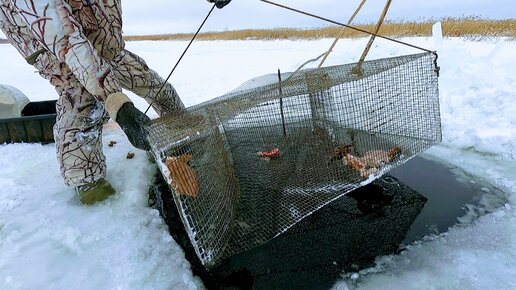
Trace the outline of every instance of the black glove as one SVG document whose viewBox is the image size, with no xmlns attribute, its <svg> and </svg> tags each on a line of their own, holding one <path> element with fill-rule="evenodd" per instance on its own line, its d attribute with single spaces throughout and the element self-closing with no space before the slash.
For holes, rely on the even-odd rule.
<svg viewBox="0 0 516 290">
<path fill-rule="evenodd" d="M 150 121 L 149 117 L 140 111 L 131 103 L 127 102 L 122 105 L 118 111 L 116 121 L 120 126 L 125 133 L 128 139 L 133 146 L 140 149 L 145 150 L 150 150 L 150 146 L 147 139 L 147 133 L 145 127 Z"/>
<path fill-rule="evenodd" d="M 231 2 L 231 0 L 208 0 L 208 2 L 213 3 L 215 3 L 216 7 L 220 9 L 221 8 L 222 8 Z"/>
</svg>

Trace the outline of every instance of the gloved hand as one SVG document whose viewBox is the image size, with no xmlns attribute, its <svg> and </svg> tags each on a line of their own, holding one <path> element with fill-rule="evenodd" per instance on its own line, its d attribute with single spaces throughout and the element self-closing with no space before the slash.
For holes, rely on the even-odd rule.
<svg viewBox="0 0 516 290">
<path fill-rule="evenodd" d="M 220 9 L 221 8 L 222 8 L 231 2 L 231 0 L 206 0 L 211 3 L 215 3 L 216 7 Z"/>
<path fill-rule="evenodd" d="M 150 118 L 136 108 L 127 96 L 121 92 L 109 95 L 105 103 L 105 106 L 111 118 L 115 120 L 120 126 L 128 138 L 131 144 L 135 147 L 144 150 L 150 150 L 150 146 L 147 139 L 147 133 L 144 126 L 150 122 Z"/>
</svg>

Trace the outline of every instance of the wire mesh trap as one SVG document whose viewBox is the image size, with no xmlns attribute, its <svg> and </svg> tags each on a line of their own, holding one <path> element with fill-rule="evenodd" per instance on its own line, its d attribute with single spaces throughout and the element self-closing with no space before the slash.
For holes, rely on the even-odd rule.
<svg viewBox="0 0 516 290">
<path fill-rule="evenodd" d="M 293 226 L 284 233 L 257 247 L 224 259 L 214 268 L 207 270 L 200 262 L 185 231 L 168 185 L 159 173 L 149 191 L 152 205 L 160 211 L 169 227 L 169 232 L 183 249 L 194 274 L 200 278 L 207 289 L 330 289 L 337 281 L 342 279 L 342 272 L 354 272 L 373 266 L 376 256 L 393 254 L 408 241 L 409 245 L 413 240 L 407 238 L 414 226 L 413 222 L 425 206 L 427 199 L 414 190 L 388 174 L 335 200 Z"/>
<path fill-rule="evenodd" d="M 371 182 L 389 170 L 441 141 L 436 58 L 435 53 L 424 53 L 363 62 L 357 75 L 356 63 L 301 71 L 290 76 L 283 81 L 255 87 L 251 84 L 218 98 L 189 108 L 186 113 L 156 119 L 148 128 L 148 138 L 161 171 L 173 189 L 175 201 L 192 244 L 201 261 L 208 267 L 215 266 L 221 259 L 260 245 L 285 231 L 310 214 L 346 193 Z"/>
<path fill-rule="evenodd" d="M 288 231 L 266 243 L 243 253 L 235 255 L 220 263 L 212 272 L 217 276 L 222 278 L 247 275 L 251 277 L 247 283 L 250 287 L 241 287 L 241 289 L 330 289 L 337 281 L 342 279 L 342 272 L 354 272 L 373 266 L 376 256 L 394 254 L 400 247 L 414 221 L 422 211 L 427 199 L 406 185 L 387 175 L 338 199 L 291 227 Z M 223 289 L 237 289 L 227 287 Z"/>
</svg>

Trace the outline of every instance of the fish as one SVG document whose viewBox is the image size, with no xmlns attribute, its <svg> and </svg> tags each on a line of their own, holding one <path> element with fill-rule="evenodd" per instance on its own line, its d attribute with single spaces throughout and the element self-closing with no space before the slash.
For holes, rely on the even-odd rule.
<svg viewBox="0 0 516 290">
<path fill-rule="evenodd" d="M 383 150 L 372 150 L 365 153 L 364 156 L 360 157 L 355 156 L 349 153 L 344 156 L 343 160 L 343 164 L 359 172 L 361 177 L 366 178 L 370 175 L 375 173 L 383 166 L 391 162 L 396 157 L 401 154 L 401 149 L 398 147 L 392 147 L 388 152 Z"/>
<path fill-rule="evenodd" d="M 261 157 L 272 159 L 280 157 L 281 153 L 279 149 L 280 148 L 273 148 L 272 150 L 268 151 L 261 151 L 257 152 L 257 155 Z"/>
<path fill-rule="evenodd" d="M 200 190 L 197 172 L 187 163 L 193 158 L 192 154 L 183 154 L 185 155 L 178 156 L 166 157 L 165 164 L 170 172 L 170 178 L 172 179 L 171 188 L 175 190 L 177 193 L 196 198 L 199 194 Z"/>
<path fill-rule="evenodd" d="M 341 159 L 345 157 L 344 156 L 351 153 L 352 151 L 353 145 L 343 144 L 340 145 L 334 149 L 334 153 L 328 158 L 328 164 L 334 161 L 339 160 L 343 160 Z"/>
</svg>

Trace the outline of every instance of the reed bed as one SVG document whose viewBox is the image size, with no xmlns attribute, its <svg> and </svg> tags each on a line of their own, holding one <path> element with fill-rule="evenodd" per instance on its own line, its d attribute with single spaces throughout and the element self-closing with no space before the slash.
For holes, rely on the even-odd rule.
<svg viewBox="0 0 516 290">
<path fill-rule="evenodd" d="M 493 20 L 481 19 L 472 17 L 470 18 L 448 18 L 437 20 L 430 20 L 418 22 L 403 21 L 385 22 L 380 30 L 379 34 L 391 37 L 420 37 L 431 36 L 433 24 L 438 21 L 442 22 L 443 35 L 446 37 L 470 37 L 474 38 L 495 37 L 503 37 L 516 38 L 516 19 Z M 339 35 L 343 38 L 355 38 L 367 36 L 366 34 L 349 29 L 343 29 L 338 26 L 328 26 L 328 27 L 305 29 L 287 28 L 265 29 L 248 29 L 218 32 L 205 32 L 198 35 L 197 39 L 206 41 L 213 40 L 265 40 L 300 39 L 309 40 L 325 38 L 334 38 Z M 157 40 L 190 40 L 193 34 L 187 33 L 180 33 L 178 34 L 125 36 L 126 41 Z M 357 27 L 367 31 L 374 31 L 374 24 L 358 24 Z"/>
</svg>

